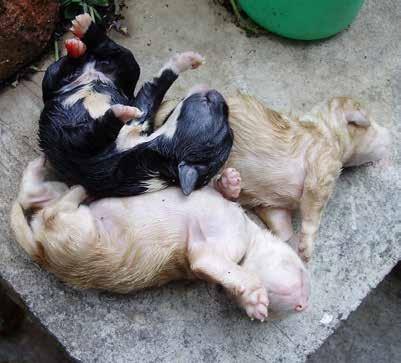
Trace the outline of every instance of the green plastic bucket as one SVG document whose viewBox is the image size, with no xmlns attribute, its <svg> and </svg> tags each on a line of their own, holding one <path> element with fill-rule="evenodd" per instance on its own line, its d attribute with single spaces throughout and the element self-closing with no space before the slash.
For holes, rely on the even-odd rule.
<svg viewBox="0 0 401 363">
<path fill-rule="evenodd" d="M 290 38 L 305 40 L 312 40 L 325 38 L 333 35 L 341 31 L 351 24 L 358 13 L 364 1 L 365 0 L 237 0 L 241 8 L 257 23 L 271 32 Z"/>
</svg>

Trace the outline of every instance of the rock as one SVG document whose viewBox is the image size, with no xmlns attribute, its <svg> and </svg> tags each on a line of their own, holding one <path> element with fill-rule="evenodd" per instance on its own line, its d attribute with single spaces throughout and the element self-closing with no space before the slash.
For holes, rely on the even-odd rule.
<svg viewBox="0 0 401 363">
<path fill-rule="evenodd" d="M 58 16 L 59 5 L 57 0 L 0 0 L 0 81 L 8 78 L 14 74 L 20 69 L 31 62 L 41 54 L 48 44 L 53 33 Z"/>
</svg>

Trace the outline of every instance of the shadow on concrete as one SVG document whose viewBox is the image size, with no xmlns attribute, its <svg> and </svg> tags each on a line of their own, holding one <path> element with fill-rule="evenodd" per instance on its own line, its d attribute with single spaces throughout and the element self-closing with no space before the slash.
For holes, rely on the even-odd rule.
<svg viewBox="0 0 401 363">
<path fill-rule="evenodd" d="M 65 352 L 57 341 L 49 334 L 40 325 L 25 309 L 23 305 L 15 296 L 10 297 L 9 289 L 5 286 L 0 284 L 0 363 L 69 363 L 73 361 Z"/>
<path fill-rule="evenodd" d="M 378 363 L 397 363 L 401 361 L 401 262 L 399 262 L 389 275 L 370 293 L 357 310 L 350 314 L 349 318 L 340 326 L 332 336 L 328 338 L 318 351 L 311 355 L 307 361 L 309 363 Z"/>
</svg>

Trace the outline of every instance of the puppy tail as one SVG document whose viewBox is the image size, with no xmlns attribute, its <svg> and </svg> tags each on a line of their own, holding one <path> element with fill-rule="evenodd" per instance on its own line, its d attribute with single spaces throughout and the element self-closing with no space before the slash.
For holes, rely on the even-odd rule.
<svg viewBox="0 0 401 363">
<path fill-rule="evenodd" d="M 26 218 L 22 207 L 18 201 L 15 201 L 12 207 L 10 216 L 11 228 L 15 236 L 18 243 L 35 261 L 40 262 L 42 261 L 39 245 L 35 240 L 31 229 Z"/>
</svg>

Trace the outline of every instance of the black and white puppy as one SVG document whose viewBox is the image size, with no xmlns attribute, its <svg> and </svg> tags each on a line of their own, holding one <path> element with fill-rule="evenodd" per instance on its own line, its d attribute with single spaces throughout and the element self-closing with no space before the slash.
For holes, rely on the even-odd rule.
<svg viewBox="0 0 401 363">
<path fill-rule="evenodd" d="M 135 98 L 134 93 L 140 69 L 132 53 L 114 42 L 92 22 L 90 16 L 83 14 L 74 19 L 72 31 L 79 39 L 66 40 L 67 55 L 50 66 L 46 72 L 42 85 L 44 105 L 40 120 L 39 131 L 40 146 L 59 175 L 65 181 L 82 184 L 94 197 L 135 195 L 164 188 L 170 185 L 180 185 L 185 195 L 206 184 L 216 175 L 227 159 L 233 142 L 233 135 L 228 123 L 228 106 L 218 91 L 201 88 L 191 91 L 169 116 L 163 127 L 153 133 L 153 118 L 166 93 L 181 72 L 191 68 L 197 68 L 204 60 L 199 54 L 192 52 L 181 53 L 169 60 L 153 80 L 145 83 Z"/>
</svg>

